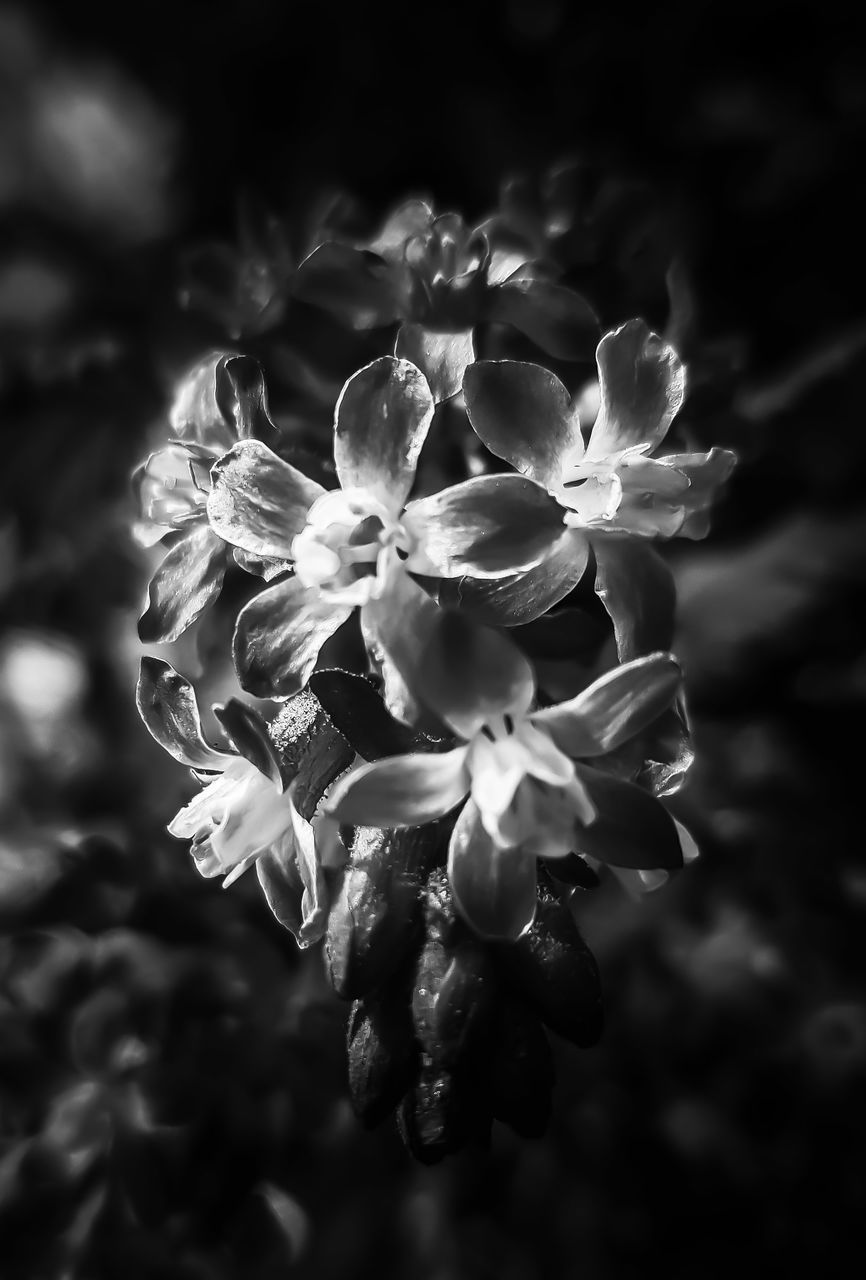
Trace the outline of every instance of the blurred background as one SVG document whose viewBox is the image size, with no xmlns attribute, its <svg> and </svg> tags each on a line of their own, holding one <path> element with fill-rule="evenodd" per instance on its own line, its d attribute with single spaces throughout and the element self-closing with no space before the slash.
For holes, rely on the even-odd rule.
<svg viewBox="0 0 866 1280">
<path fill-rule="evenodd" d="M 103 1277 L 252 1280 L 281 1276 L 535 1277 L 578 1274 L 589 1280 L 795 1272 L 842 1274 L 866 1199 L 866 871 L 860 810 L 863 713 L 866 705 L 863 375 L 866 319 L 859 276 L 866 189 L 857 179 L 866 140 L 866 55 L 840 4 L 668 3 L 639 12 L 550 0 L 341 8 L 252 0 L 105 8 L 0 4 L 0 898 L 0 1270 L 5 1280 Z M 343 1043 L 346 1009 L 327 989 L 318 954 L 301 954 L 245 879 L 227 893 L 200 878 L 164 825 L 188 793 L 188 778 L 151 741 L 135 715 L 136 619 L 153 561 L 131 541 L 130 470 L 163 434 L 175 379 L 211 348 L 230 346 L 242 202 L 262 203 L 281 218 L 295 263 L 315 213 L 335 195 L 373 225 L 397 198 L 422 192 L 480 222 L 510 173 L 538 174 L 565 156 L 585 167 L 594 246 L 573 275 L 610 325 L 637 313 L 664 326 L 672 291 L 686 313 L 692 384 L 686 427 L 696 444 L 733 446 L 742 457 L 705 542 L 669 547 L 680 590 L 678 649 L 686 668 L 699 757 L 677 810 L 693 827 L 704 856 L 667 888 L 636 902 L 613 880 L 584 898 L 580 922 L 601 966 L 608 1022 L 602 1044 L 587 1052 L 557 1043 L 558 1084 L 548 1137 L 525 1143 L 497 1125 L 489 1149 L 473 1148 L 432 1169 L 413 1164 L 391 1125 L 364 1133 L 347 1104 Z M 280 298 L 284 281 L 273 253 L 252 273 L 272 311 L 235 340 L 263 360 L 277 420 L 312 431 L 349 368 L 330 322 Z M 191 677 L 208 666 L 194 638 L 160 652 Z"/>
</svg>

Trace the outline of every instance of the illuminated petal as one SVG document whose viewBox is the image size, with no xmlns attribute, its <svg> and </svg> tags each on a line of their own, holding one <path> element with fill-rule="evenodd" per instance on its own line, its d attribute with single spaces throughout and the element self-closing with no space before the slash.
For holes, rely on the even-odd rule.
<svg viewBox="0 0 866 1280">
<path fill-rule="evenodd" d="M 255 597 L 239 614 L 234 637 L 234 660 L 242 688 L 259 697 L 282 697 L 296 692 L 304 686 L 315 664 L 321 646 L 351 614 L 351 607 L 327 600 L 316 589 L 306 589 L 294 577 L 268 588 Z"/>
<path fill-rule="evenodd" d="M 236 445 L 215 464 L 211 471 L 212 489 L 207 506 L 210 524 L 223 539 L 253 556 L 280 559 L 291 559 L 292 539 L 304 528 L 311 505 L 326 492 L 322 487 L 273 453 L 266 445 L 254 440 L 247 440 Z"/>
<path fill-rule="evenodd" d="M 395 356 L 411 361 L 424 374 L 436 404 L 452 398 L 460 390 L 465 372 L 474 360 L 472 329 L 454 332 L 439 332 L 418 324 L 404 323 L 399 330 L 395 346 Z"/>
<path fill-rule="evenodd" d="M 550 488 L 558 486 L 565 456 L 579 459 L 583 452 L 583 442 L 568 391 L 554 374 L 538 365 L 511 361 L 480 361 L 467 368 L 463 383 L 467 411 L 473 428 L 486 447 L 520 471 Z"/>
<path fill-rule="evenodd" d="M 411 570 L 432 576 L 455 577 L 463 574 L 481 577 L 501 577 L 538 564 L 557 542 L 563 530 L 565 511 L 545 489 L 525 477 L 513 475 L 477 476 L 429 497 L 410 503 L 403 518 L 403 526 L 418 539 L 418 548 L 409 555 L 406 566 Z"/>
<path fill-rule="evenodd" d="M 571 758 L 589 757 L 610 751 L 637 734 L 659 717 L 672 702 L 681 683 L 682 673 L 677 661 L 669 653 L 655 653 L 634 660 L 607 673 L 569 701 L 532 713 L 531 722 L 550 736 L 559 748 Z"/>
<path fill-rule="evenodd" d="M 325 932 L 330 897 L 316 846 L 316 838 L 312 824 L 302 817 L 289 796 L 289 804 L 299 873 L 304 887 L 301 904 L 301 922 L 297 937 L 300 947 L 306 948 L 321 938 Z"/>
<path fill-rule="evenodd" d="M 455 807 L 466 794 L 470 784 L 465 747 L 444 753 L 415 753 L 392 757 L 362 766 L 335 784 L 326 803 L 325 811 L 345 823 L 386 828 L 414 826 L 438 819 Z"/>
<path fill-rule="evenodd" d="M 334 242 L 326 242 L 315 249 L 299 266 L 293 281 L 293 294 L 302 301 L 327 310 L 355 329 L 368 329 L 391 323 L 402 315 L 405 309 L 404 283 L 401 274 L 375 253 Z"/>
<path fill-rule="evenodd" d="M 597 534 L 593 531 L 591 541 L 596 560 L 595 589 L 613 623 L 619 658 L 623 662 L 646 653 L 670 649 L 673 636 L 676 593 L 672 574 L 666 563 L 650 544 L 644 541 L 623 536 Z"/>
<path fill-rule="evenodd" d="M 531 924 L 535 915 L 537 875 L 535 858 L 513 848 L 496 847 L 483 825 L 477 806 L 470 799 L 459 816 L 449 843 L 448 875 L 457 908 L 475 932 L 486 938 L 516 940 Z"/>
<path fill-rule="evenodd" d="M 293 934 L 297 940 L 300 936 L 302 921 L 302 900 L 305 890 L 298 867 L 296 843 L 293 829 L 263 853 L 256 861 L 257 875 L 269 906 L 277 920 Z"/>
<path fill-rule="evenodd" d="M 413 483 L 419 454 L 431 422 L 434 410 L 433 398 L 423 374 L 411 362 L 388 356 L 378 359 L 357 372 L 345 384 L 336 407 L 334 453 L 339 481 L 344 489 L 363 489 L 379 500 L 389 510 L 400 511 Z"/>
<path fill-rule="evenodd" d="M 589 545 L 582 530 L 567 529 L 539 564 L 517 575 L 488 580 L 463 577 L 456 583 L 443 582 L 439 595 L 442 605 L 455 605 L 465 610 L 480 622 L 507 627 L 517 626 L 538 619 L 571 591 L 583 575 L 587 562 Z"/>
<path fill-rule="evenodd" d="M 659 465 L 669 466 L 687 477 L 690 482 L 689 488 L 682 500 L 686 510 L 686 518 L 679 531 L 680 535 L 694 539 L 703 538 L 709 530 L 710 507 L 720 487 L 729 477 L 736 463 L 736 455 L 730 450 L 715 448 L 704 454 L 677 454 L 658 459 Z"/>
<path fill-rule="evenodd" d="M 616 778 L 585 765 L 576 764 L 576 772 L 596 810 L 596 817 L 590 824 L 577 829 L 575 852 L 613 866 L 637 869 L 674 869 L 682 866 L 683 859 L 679 834 L 673 820 L 659 801 L 633 784 Z"/>
<path fill-rule="evenodd" d="M 429 632 L 423 639 L 411 685 L 418 697 L 459 735 L 468 740 L 492 718 L 510 714 L 516 719 L 524 715 L 532 704 L 535 688 L 532 669 L 526 658 L 506 636 L 455 611 L 440 609 L 432 616 Z"/>
<path fill-rule="evenodd" d="M 220 592 L 225 574 L 226 550 L 224 542 L 204 521 L 196 521 L 176 539 L 154 574 L 148 588 L 148 604 L 138 623 L 139 638 L 145 643 L 173 642 L 189 628 Z"/>
<path fill-rule="evenodd" d="M 416 682 L 424 644 L 439 615 L 439 608 L 427 593 L 405 571 L 388 576 L 381 594 L 361 605 L 360 620 L 365 642 L 375 661 L 380 665 L 385 680 L 384 699 L 391 714 L 403 720 L 415 721 L 417 708 Z"/>
<path fill-rule="evenodd" d="M 490 290 L 487 313 L 489 320 L 513 325 L 547 353 L 558 359 L 569 360 L 590 360 L 598 338 L 599 321 L 585 298 L 566 287 L 539 279 L 512 279 Z"/>
<path fill-rule="evenodd" d="M 641 320 L 633 320 L 602 337 L 597 352 L 600 386 L 600 409 L 587 446 L 587 459 L 600 459 L 630 447 L 645 444 L 653 448 L 663 439 L 685 396 L 685 369 L 674 350 Z"/>
<path fill-rule="evenodd" d="M 158 743 L 179 762 L 189 767 L 202 770 L 222 770 L 234 758 L 232 754 L 216 750 L 207 743 L 203 736 L 199 711 L 192 685 L 167 662 L 151 656 L 141 658 L 141 667 L 136 693 L 137 708 L 148 730 Z"/>
<path fill-rule="evenodd" d="M 255 437 L 269 442 L 279 434 L 269 415 L 263 374 L 259 362 L 248 356 L 232 353 L 213 353 L 197 364 L 185 377 L 180 384 L 169 416 L 173 435 L 182 440 L 198 443 L 218 454 L 223 453 L 239 439 Z"/>
<path fill-rule="evenodd" d="M 389 215 L 375 240 L 369 243 L 369 249 L 388 261 L 403 262 L 407 242 L 416 237 L 426 237 L 434 220 L 433 211 L 428 203 L 419 199 L 411 199 L 399 206 Z"/>
</svg>

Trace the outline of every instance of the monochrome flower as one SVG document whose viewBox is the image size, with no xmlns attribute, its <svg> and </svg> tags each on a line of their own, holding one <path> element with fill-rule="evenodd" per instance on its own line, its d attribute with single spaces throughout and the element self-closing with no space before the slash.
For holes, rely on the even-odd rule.
<svg viewBox="0 0 866 1280">
<path fill-rule="evenodd" d="M 216 534 L 252 557 L 272 558 L 293 566 L 294 574 L 263 591 L 240 612 L 235 637 L 235 660 L 244 689 L 265 696 L 283 696 L 305 685 L 324 641 L 360 606 L 364 631 L 377 635 L 375 601 L 390 611 L 396 591 L 407 616 L 430 603 L 422 589 L 406 577 L 406 570 L 452 578 L 466 574 L 497 577 L 538 562 L 560 534 L 565 511 L 542 487 L 522 477 L 481 477 L 405 506 L 435 405 L 423 374 L 408 361 L 386 356 L 358 371 L 344 386 L 335 411 L 334 454 L 340 489 L 328 492 L 254 439 L 240 442 L 214 465 L 207 512 Z"/>
<path fill-rule="evenodd" d="M 615 865 L 646 867 L 681 865 L 680 843 L 675 828 L 658 801 L 638 787 L 583 763 L 613 750 L 657 718 L 672 702 L 680 683 L 680 670 L 671 655 L 661 653 L 638 659 L 603 676 L 576 697 L 556 706 L 533 710 L 535 683 L 530 664 L 504 635 L 443 610 L 418 661 L 415 683 L 421 697 L 459 739 L 457 747 L 444 753 L 409 753 L 365 764 L 335 785 L 326 808 L 343 822 L 386 827 L 414 826 L 440 818 L 468 798 L 457 820 L 449 845 L 449 874 L 455 898 L 470 924 L 484 936 L 516 937 L 532 922 L 536 897 L 536 857 L 562 858 L 578 850 Z"/>
<path fill-rule="evenodd" d="M 652 457 L 685 399 L 685 369 L 673 349 L 638 319 L 604 336 L 597 350 L 600 408 L 588 440 L 584 443 L 577 410 L 567 390 L 555 375 L 537 365 L 509 361 L 477 363 L 467 370 L 463 384 L 467 408 L 475 432 L 492 452 L 544 486 L 568 508 L 567 529 L 542 563 L 514 581 L 477 589 L 473 596 L 488 618 L 509 625 L 536 618 L 565 596 L 583 575 L 591 547 L 597 564 L 596 588 L 614 622 L 621 658 L 670 643 L 674 591 L 665 566 L 643 542 L 654 537 L 704 537 L 708 527 L 708 510 L 716 491 L 734 466 L 734 455 L 726 449 Z"/>
</svg>

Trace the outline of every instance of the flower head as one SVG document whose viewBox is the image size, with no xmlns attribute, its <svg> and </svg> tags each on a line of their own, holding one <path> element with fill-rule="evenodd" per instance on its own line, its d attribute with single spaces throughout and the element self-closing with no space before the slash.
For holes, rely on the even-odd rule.
<svg viewBox="0 0 866 1280">
<path fill-rule="evenodd" d="M 415 679 L 422 696 L 459 739 L 453 750 L 439 754 L 410 753 L 367 764 L 336 784 L 327 808 L 343 821 L 390 827 L 414 825 L 440 818 L 466 799 L 449 844 L 449 874 L 456 900 L 472 926 L 487 936 L 516 936 L 531 923 L 535 909 L 536 857 L 561 858 L 577 850 L 626 866 L 673 866 L 682 860 L 676 830 L 656 801 L 631 783 L 617 780 L 581 762 L 608 753 L 652 722 L 672 702 L 681 674 L 670 654 L 654 654 L 613 670 L 573 699 L 553 707 L 533 711 L 535 688 L 532 670 L 523 655 L 500 633 L 471 624 L 464 617 L 443 610 L 420 657 Z M 626 814 L 626 832 L 612 842 L 610 828 Z"/>
</svg>

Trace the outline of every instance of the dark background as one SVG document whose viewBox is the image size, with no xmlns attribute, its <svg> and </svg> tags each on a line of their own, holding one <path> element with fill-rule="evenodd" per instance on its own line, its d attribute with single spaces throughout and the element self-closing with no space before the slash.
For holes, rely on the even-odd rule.
<svg viewBox="0 0 866 1280">
<path fill-rule="evenodd" d="M 839 5 L 689 4 L 632 10 L 556 2 L 337 8 L 247 0 L 235 3 L 0 8 L 0 512 L 0 1231 L 3 1277 L 268 1277 L 282 1275 L 629 1278 L 636 1275 L 841 1274 L 864 1201 L 866 1030 L 861 740 L 865 694 L 862 373 L 866 328 L 859 274 L 866 198 L 858 173 L 866 139 L 865 49 Z M 700 362 L 712 372 L 693 427 L 701 441 L 735 447 L 742 457 L 706 543 L 669 549 L 680 587 L 679 642 L 694 714 L 698 760 L 681 805 L 704 856 L 670 887 L 636 904 L 613 882 L 587 897 L 580 921 L 601 965 L 609 1027 L 592 1052 L 557 1044 L 559 1081 L 549 1137 L 526 1144 L 497 1128 L 490 1150 L 473 1149 L 432 1170 L 412 1164 L 391 1127 L 365 1134 L 348 1110 L 341 1052 L 345 1009 L 327 990 L 316 953 L 300 956 L 249 882 L 224 892 L 198 878 L 163 827 L 187 793 L 183 772 L 162 756 L 138 723 L 131 698 L 140 651 L 134 621 L 150 565 L 128 536 L 128 472 L 163 430 L 172 381 L 190 361 L 226 339 L 212 322 L 178 306 L 185 254 L 204 239 L 234 239 L 238 193 L 252 189 L 294 222 L 321 187 L 346 188 L 376 217 L 405 192 L 421 191 L 479 221 L 509 171 L 539 170 L 566 155 L 652 187 L 693 280 Z M 194 675 L 195 653 L 178 645 L 172 661 Z"/>
</svg>

